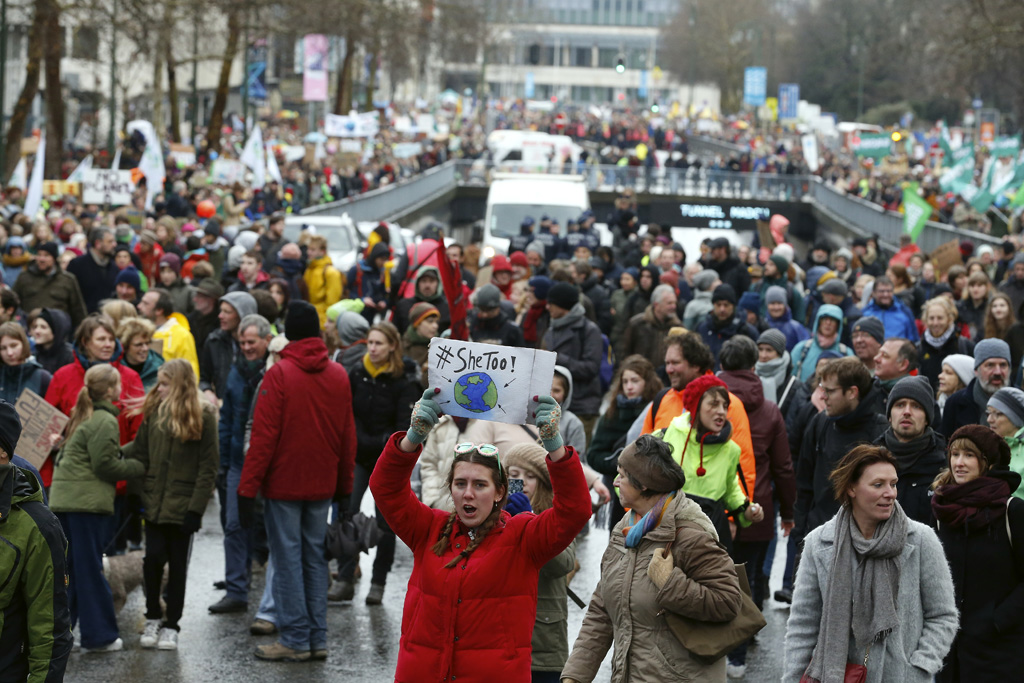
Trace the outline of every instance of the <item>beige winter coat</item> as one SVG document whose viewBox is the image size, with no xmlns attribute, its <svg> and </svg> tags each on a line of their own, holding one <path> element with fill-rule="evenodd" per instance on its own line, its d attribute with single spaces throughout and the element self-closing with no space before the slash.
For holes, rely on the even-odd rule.
<svg viewBox="0 0 1024 683">
<path fill-rule="evenodd" d="M 638 548 L 626 550 L 622 531 L 626 517 L 615 527 L 602 561 L 601 579 L 592 597 L 587 615 L 561 678 L 587 683 L 594 679 L 609 647 L 614 645 L 612 683 L 661 683 L 669 681 L 726 681 L 725 657 L 710 666 L 693 659 L 669 629 L 661 612 L 665 610 L 698 620 L 720 622 L 727 621 L 737 616 L 741 603 L 741 594 L 734 565 L 726 551 L 719 545 L 714 527 L 698 505 L 680 494 L 670 504 L 662 523 L 644 537 Z M 672 550 L 674 567 L 667 583 L 659 591 L 646 573 L 654 551 L 674 540 Z"/>
</svg>

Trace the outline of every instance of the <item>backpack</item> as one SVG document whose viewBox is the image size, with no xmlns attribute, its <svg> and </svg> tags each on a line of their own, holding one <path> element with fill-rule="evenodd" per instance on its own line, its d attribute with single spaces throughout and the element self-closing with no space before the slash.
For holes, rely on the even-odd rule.
<svg viewBox="0 0 1024 683">
<path fill-rule="evenodd" d="M 816 343 L 816 339 L 813 336 L 807 339 L 801 351 L 799 359 L 794 366 L 795 370 L 794 375 L 799 378 L 802 373 L 802 367 L 811 346 L 811 345 Z M 839 345 L 839 352 L 844 356 L 848 355 L 849 348 L 844 343 L 840 342 Z"/>
<path fill-rule="evenodd" d="M 599 375 L 601 382 L 601 390 L 603 394 L 608 391 L 611 385 L 615 370 L 615 357 L 608 336 L 603 333 L 600 333 L 602 341 L 602 353 L 599 371 Z M 587 325 L 582 325 L 577 332 L 579 339 L 581 356 L 584 344 L 584 335 Z"/>
</svg>

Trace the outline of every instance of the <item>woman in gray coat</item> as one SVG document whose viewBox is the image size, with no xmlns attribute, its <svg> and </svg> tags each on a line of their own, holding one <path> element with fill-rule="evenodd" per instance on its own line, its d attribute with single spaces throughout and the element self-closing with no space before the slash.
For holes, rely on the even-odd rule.
<svg viewBox="0 0 1024 683">
<path fill-rule="evenodd" d="M 885 448 L 861 445 L 847 453 L 830 476 L 836 498 L 843 506 L 831 520 L 807 536 L 796 583 L 786 637 L 784 682 L 797 683 L 805 673 L 809 679 L 826 683 L 842 683 L 847 665 L 867 664 L 867 683 L 927 683 L 940 669 L 957 631 L 958 621 L 951 575 L 941 544 L 931 528 L 909 519 L 896 501 L 896 460 Z"/>
</svg>

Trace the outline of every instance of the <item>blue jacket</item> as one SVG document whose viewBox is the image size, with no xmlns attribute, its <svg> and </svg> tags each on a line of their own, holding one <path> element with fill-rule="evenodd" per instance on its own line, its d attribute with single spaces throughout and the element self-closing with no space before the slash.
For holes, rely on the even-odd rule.
<svg viewBox="0 0 1024 683">
<path fill-rule="evenodd" d="M 358 299 L 369 297 L 376 303 L 386 302 L 388 296 L 383 279 L 383 273 L 377 270 L 372 263 L 368 262 L 366 258 L 361 257 L 356 264 L 348 271 L 347 278 L 349 290 L 349 298 Z M 378 311 L 370 306 L 363 310 L 362 314 L 371 324 Z"/>
<path fill-rule="evenodd" d="M 30 389 L 41 397 L 45 397 L 52 375 L 33 359 L 29 359 L 17 366 L 11 366 L 4 364 L 0 364 L 0 398 L 14 405 L 25 389 Z"/>
<path fill-rule="evenodd" d="M 241 470 L 244 463 L 245 430 L 253 398 L 262 375 L 262 368 L 247 378 L 243 371 L 247 362 L 240 353 L 238 359 L 232 366 L 229 373 L 221 407 L 218 433 L 219 441 L 220 466 L 223 471 L 233 467 Z"/>
<path fill-rule="evenodd" d="M 804 382 L 808 381 L 814 373 L 819 358 L 824 351 L 835 350 L 845 356 L 853 355 L 852 350 L 840 341 L 843 333 L 843 311 L 837 306 L 829 304 L 824 304 L 819 307 L 815 318 L 814 325 L 809 338 L 799 343 L 792 349 L 791 356 L 794 376 Z M 817 330 L 822 317 L 828 317 L 838 321 L 838 329 L 835 342 L 830 347 L 820 347 L 817 338 Z"/>
<path fill-rule="evenodd" d="M 724 326 L 716 328 L 714 324 L 716 320 L 712 311 L 698 324 L 696 332 L 704 342 L 710 348 L 715 360 L 714 370 L 717 372 L 719 368 L 719 354 L 725 342 L 738 334 L 747 336 L 756 342 L 759 335 L 758 330 L 738 316 Z"/>
<path fill-rule="evenodd" d="M 898 297 L 894 295 L 892 305 L 887 308 L 880 307 L 874 299 L 862 312 L 862 316 L 875 316 L 883 322 L 886 338 L 899 337 L 915 342 L 919 341 L 919 336 L 914 317 L 911 311 Z"/>
<path fill-rule="evenodd" d="M 766 317 L 765 320 L 769 326 L 783 333 L 786 338 L 786 350 L 791 352 L 798 343 L 810 338 L 810 334 L 806 327 L 793 319 L 791 308 L 787 305 L 786 309 L 783 315 L 778 318 Z"/>
</svg>

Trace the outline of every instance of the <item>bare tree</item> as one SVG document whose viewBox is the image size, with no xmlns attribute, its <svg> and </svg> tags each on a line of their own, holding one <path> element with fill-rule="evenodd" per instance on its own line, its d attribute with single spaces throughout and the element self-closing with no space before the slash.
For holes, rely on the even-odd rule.
<svg viewBox="0 0 1024 683">
<path fill-rule="evenodd" d="M 40 8 L 49 0 L 36 0 L 28 35 L 26 69 L 26 79 L 13 110 L 6 134 L 5 155 L 5 166 L 2 170 L 4 179 L 8 179 L 20 159 L 20 147 L 26 122 L 32 103 L 39 91 L 39 78 L 44 52 L 44 40 L 47 18 L 46 8 Z"/>
</svg>

